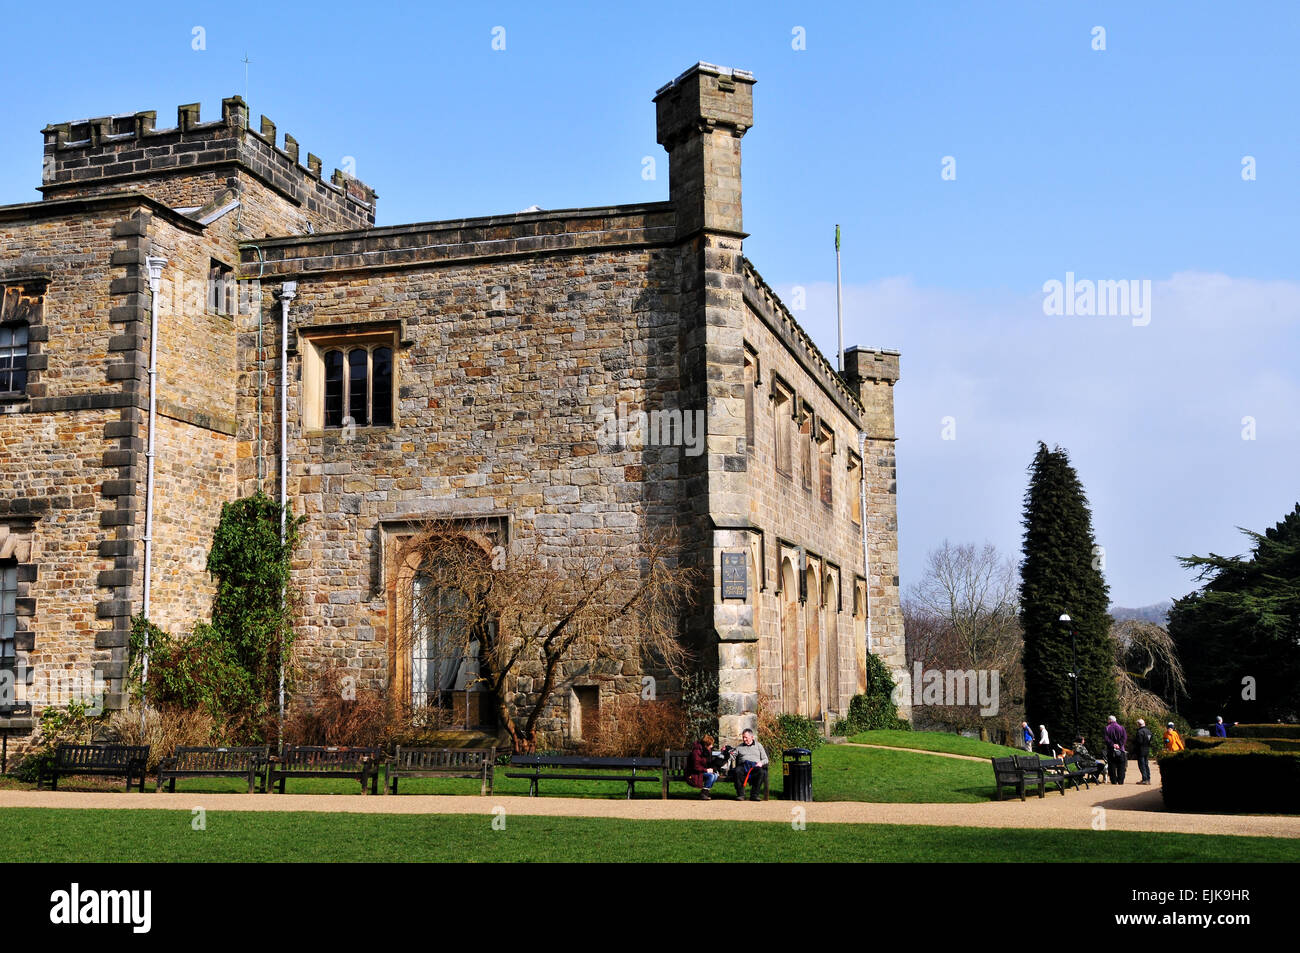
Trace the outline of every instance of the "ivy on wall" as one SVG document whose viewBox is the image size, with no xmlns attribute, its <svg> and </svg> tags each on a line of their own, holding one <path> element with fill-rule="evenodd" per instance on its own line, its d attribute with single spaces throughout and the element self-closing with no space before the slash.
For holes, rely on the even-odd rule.
<svg viewBox="0 0 1300 953">
<path fill-rule="evenodd" d="M 205 567 L 217 582 L 210 623 L 198 622 L 189 636 L 174 637 L 140 616 L 133 619 L 131 642 L 131 680 L 133 693 L 151 705 L 205 709 L 226 726 L 228 738 L 253 741 L 266 739 L 273 712 L 277 710 L 281 659 L 291 659 L 293 638 L 293 601 L 288 597 L 291 560 L 305 518 L 285 514 L 285 539 L 281 541 L 281 508 L 277 502 L 261 492 L 224 504 Z M 142 679 L 146 632 L 148 636 L 149 680 Z M 292 691 L 291 671 L 286 663 L 286 694 Z"/>
</svg>

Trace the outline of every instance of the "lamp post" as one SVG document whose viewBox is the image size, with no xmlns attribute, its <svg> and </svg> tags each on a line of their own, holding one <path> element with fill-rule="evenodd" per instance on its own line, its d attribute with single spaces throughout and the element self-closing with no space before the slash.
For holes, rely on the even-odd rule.
<svg viewBox="0 0 1300 953">
<path fill-rule="evenodd" d="M 1080 737 L 1079 730 L 1079 711 L 1077 657 L 1077 630 L 1071 618 L 1068 614 L 1063 613 L 1058 620 L 1069 626 L 1071 637 L 1072 661 L 1072 669 L 1069 673 L 1073 687 L 1074 738 Z"/>
</svg>

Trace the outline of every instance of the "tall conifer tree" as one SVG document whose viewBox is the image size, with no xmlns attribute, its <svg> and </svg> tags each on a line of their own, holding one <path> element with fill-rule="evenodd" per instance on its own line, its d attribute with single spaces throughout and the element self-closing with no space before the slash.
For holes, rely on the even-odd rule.
<svg viewBox="0 0 1300 953">
<path fill-rule="evenodd" d="M 1207 727 L 1217 715 L 1229 722 L 1295 721 L 1300 711 L 1300 503 L 1276 525 L 1262 534 L 1243 530 L 1254 543 L 1250 556 L 1192 556 L 1179 559 L 1184 567 L 1199 570 L 1205 586 L 1175 602 L 1169 614 L 1169 628 L 1187 673 L 1188 717 Z"/>
<path fill-rule="evenodd" d="M 1030 482 L 1025 496 L 1023 558 L 1021 565 L 1020 615 L 1025 641 L 1026 717 L 1035 730 L 1043 723 L 1056 743 L 1071 741 L 1075 729 L 1073 691 L 1070 673 L 1073 666 L 1070 626 L 1059 621 L 1061 614 L 1069 614 L 1077 636 L 1079 731 L 1086 735 L 1092 751 L 1102 751 L 1101 736 L 1108 714 L 1119 715 L 1108 609 L 1108 588 L 1102 576 L 1100 553 L 1095 548 L 1090 512 L 1084 490 L 1064 449 L 1049 450 L 1041 441 L 1030 469 Z"/>
</svg>

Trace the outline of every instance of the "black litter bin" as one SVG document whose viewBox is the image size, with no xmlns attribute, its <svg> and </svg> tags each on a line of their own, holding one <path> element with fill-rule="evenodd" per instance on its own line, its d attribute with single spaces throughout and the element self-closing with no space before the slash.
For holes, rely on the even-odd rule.
<svg viewBox="0 0 1300 953">
<path fill-rule="evenodd" d="M 796 801 L 813 801 L 811 751 L 805 748 L 791 748 L 783 751 L 783 786 L 785 799 Z"/>
</svg>

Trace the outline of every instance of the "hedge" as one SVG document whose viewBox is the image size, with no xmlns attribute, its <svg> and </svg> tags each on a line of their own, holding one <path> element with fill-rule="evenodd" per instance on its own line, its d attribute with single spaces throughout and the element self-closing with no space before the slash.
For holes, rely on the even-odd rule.
<svg viewBox="0 0 1300 953">
<path fill-rule="evenodd" d="M 1300 814 L 1300 801 L 1295 794 L 1300 787 L 1300 756 L 1276 752 L 1228 750 L 1221 748 L 1207 750 L 1188 750 L 1163 757 L 1160 761 L 1163 797 L 1167 810 L 1188 812 Z"/>
<path fill-rule="evenodd" d="M 1300 753 L 1300 741 L 1284 738 L 1225 738 L 1193 736 L 1185 739 L 1186 749 L 1191 750 L 1226 750 L 1234 752 L 1253 751 L 1268 751 L 1284 753 Z"/>
<path fill-rule="evenodd" d="M 1230 737 L 1257 738 L 1278 738 L 1300 740 L 1300 724 L 1288 724 L 1277 723 L 1273 724 L 1242 724 L 1226 726 Z"/>
</svg>

